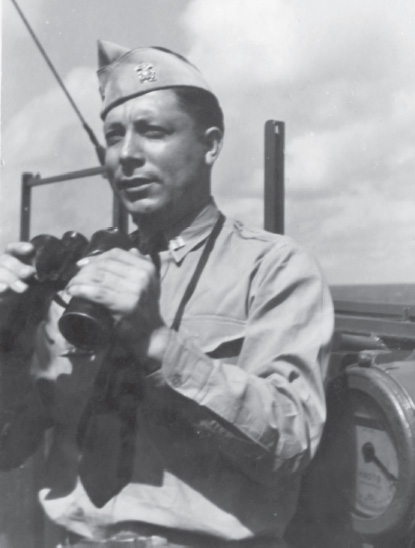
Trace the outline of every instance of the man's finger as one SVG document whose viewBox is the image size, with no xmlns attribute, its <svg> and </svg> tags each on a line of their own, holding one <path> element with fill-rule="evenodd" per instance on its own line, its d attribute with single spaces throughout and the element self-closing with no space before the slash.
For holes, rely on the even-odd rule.
<svg viewBox="0 0 415 548">
<path fill-rule="evenodd" d="M 34 247 L 31 243 L 27 242 L 15 242 L 13 243 L 9 243 L 6 247 L 6 253 L 16 257 L 21 257 L 29 256 L 34 253 Z"/>
<path fill-rule="evenodd" d="M 137 261 L 141 259 L 144 260 L 146 256 L 140 255 L 142 254 L 137 255 L 121 249 L 116 248 L 97 255 L 93 255 L 82 258 L 76 263 L 81 267 L 87 264 L 109 260 L 126 265 L 132 265 L 137 264 Z"/>
<path fill-rule="evenodd" d="M 130 276 L 133 278 L 137 276 L 140 272 L 145 272 L 151 276 L 155 273 L 155 268 L 153 262 L 150 258 L 135 253 L 125 252 L 127 255 L 109 254 L 103 254 L 100 256 L 86 257 L 78 261 L 77 265 L 80 269 L 79 273 L 88 273 L 95 269 L 101 269 L 112 273 L 122 279 Z"/>
<path fill-rule="evenodd" d="M 35 270 L 32 266 L 24 264 L 18 259 L 12 255 L 5 254 L 0 257 L 0 294 L 4 294 L 9 290 L 19 293 L 23 293 L 28 287 L 27 280 L 33 276 Z"/>
<path fill-rule="evenodd" d="M 0 281 L 0 294 L 2 294 L 8 291 L 9 290 L 11 290 L 18 293 L 23 293 L 28 288 L 28 284 L 17 278 L 13 278 L 15 279 L 10 279 L 8 282 L 4 281 Z"/>
<path fill-rule="evenodd" d="M 103 269 L 99 268 L 92 268 L 85 267 L 69 282 L 68 287 L 69 292 L 76 291 L 79 285 L 91 287 L 102 287 L 115 292 L 113 293 L 136 293 L 139 288 L 147 285 L 153 274 L 148 272 L 143 269 L 128 269 L 124 266 L 121 270 L 117 268 L 111 269 L 111 267 Z"/>
</svg>

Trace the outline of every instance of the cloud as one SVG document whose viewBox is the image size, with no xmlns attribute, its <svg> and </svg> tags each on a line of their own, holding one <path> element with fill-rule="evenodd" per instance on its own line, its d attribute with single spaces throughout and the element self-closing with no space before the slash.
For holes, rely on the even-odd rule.
<svg viewBox="0 0 415 548">
<path fill-rule="evenodd" d="M 5 150 L 5 156 L 20 162 L 24 153 L 24 162 L 28 165 L 42 162 L 59 150 L 56 144 L 56 140 L 63 137 L 69 131 L 82 133 L 84 141 L 88 143 L 87 136 L 83 132 L 78 118 L 60 87 L 54 85 L 43 94 L 34 98 L 13 118 L 4 130 Z M 69 73 L 65 80 L 65 85 L 72 97 L 76 98 L 76 103 L 90 125 L 95 125 L 96 130 L 99 131 L 99 108 L 100 102 L 97 90 L 96 76 L 93 70 L 88 67 L 78 67 Z M 90 152 L 91 148 L 85 147 L 86 155 Z M 68 162 L 72 162 L 73 157 L 68 154 Z"/>
<path fill-rule="evenodd" d="M 399 57 L 403 49 L 410 54 L 412 45 L 413 4 L 408 0 L 392 5 L 386 0 L 367 0 L 363 3 L 358 0 L 350 0 L 346 3 L 319 0 L 309 3 L 299 0 L 288 2 L 281 0 L 259 0 L 254 3 L 249 0 L 213 0 L 207 3 L 202 0 L 192 0 L 183 17 L 183 21 L 193 40 L 191 51 L 192 60 L 203 62 L 204 71 L 215 84 L 236 89 L 242 78 L 245 86 L 255 87 L 259 83 L 277 84 L 284 87 L 293 84 L 351 80 L 355 82 L 368 81 L 399 71 Z"/>
<path fill-rule="evenodd" d="M 41 95 L 34 98 L 16 115 L 2 132 L 3 140 L 2 154 L 3 160 L 0 207 L 3 219 L 0 236 L 2 247 L 9 241 L 17 239 L 20 201 L 20 181 L 21 173 L 29 170 L 34 173 L 40 172 L 43 177 L 51 176 L 96 166 L 98 162 L 94 149 L 74 112 L 59 87 L 54 86 Z M 93 180 L 59 184 L 33 189 L 33 212 L 32 233 L 49 232 L 60 236 L 64 230 L 76 229 L 90 235 L 93 230 L 110 224 L 111 194 L 107 183 L 98 177 Z M 78 67 L 69 73 L 65 80 L 65 85 L 76 101 L 79 108 L 102 143 L 99 114 L 100 103 L 94 70 L 88 67 Z M 91 216 L 91 205 L 95 207 Z"/>
<path fill-rule="evenodd" d="M 180 41 L 190 44 L 187 54 L 204 73 L 219 97 L 225 112 L 227 135 L 223 152 L 214 174 L 214 189 L 219 203 L 227 213 L 261 227 L 263 220 L 263 126 L 266 119 L 284 120 L 286 124 L 286 161 L 287 231 L 317 252 L 331 282 L 353 280 L 377 281 L 398 279 L 412 281 L 415 270 L 414 236 L 415 200 L 414 170 L 415 106 L 415 14 L 412 0 L 373 0 L 340 2 L 292 0 L 189 0 L 182 11 Z M 38 92 L 3 129 L 3 198 L 2 244 L 17 234 L 18 222 L 20 173 L 28 169 L 49 175 L 97 165 L 95 153 L 77 119 L 60 90 L 51 79 L 51 89 L 36 86 Z M 42 231 L 55 222 L 58 230 L 64 225 L 80 223 L 81 229 L 90 230 L 94 222 L 107 224 L 109 195 L 101 199 L 102 186 L 93 194 L 88 183 L 68 187 L 64 185 L 52 190 L 36 189 L 37 219 L 45 219 Z M 64 79 L 89 123 L 100 136 L 99 104 L 94 69 L 79 66 Z M 3 15 L 7 19 L 8 49 L 17 52 L 17 58 L 28 60 L 24 48 L 29 48 L 27 33 L 9 1 L 4 2 Z M 19 0 L 34 29 L 46 24 L 46 0 Z M 21 83 L 14 90 L 8 79 L 8 94 L 21 93 Z M 90 205 L 100 212 L 92 219 Z M 149 16 L 147 29 L 155 20 Z M 25 66 L 17 67 L 26 76 Z"/>
<path fill-rule="evenodd" d="M 345 192 L 315 203 L 311 215 L 305 217 L 303 208 L 292 202 L 288 203 L 289 220 L 288 227 L 290 233 L 295 237 L 301 237 L 308 247 L 316 253 L 331 283 L 413 283 L 413 275 L 415 271 L 415 244 L 414 207 L 413 202 L 399 196 L 389 199 L 381 194 L 373 193 L 371 189 L 362 187 L 360 191 L 353 194 Z"/>
<path fill-rule="evenodd" d="M 3 29 L 8 35 L 8 40 L 13 41 L 13 44 L 9 43 L 12 48 L 18 40 L 27 38 L 27 31 L 13 3 L 10 0 L 2 2 L 2 14 L 3 22 L 7 21 L 7 25 L 3 24 Z M 38 24 L 42 21 L 42 17 L 44 2 L 44 0 L 18 0 L 18 4 L 26 19 L 29 21 L 32 28 L 36 28 Z"/>
<path fill-rule="evenodd" d="M 224 108 L 228 134 L 222 159 L 217 167 L 215 187 L 220 205 L 250 222 L 262 225 L 263 125 L 267 118 L 286 121 L 286 182 L 288 230 L 299 239 L 318 251 L 332 281 L 359 278 L 374 282 L 389 278 L 412 280 L 415 269 L 413 230 L 415 216 L 414 153 L 415 121 L 415 10 L 410 0 L 392 4 L 386 0 L 351 0 L 347 2 L 260 0 L 254 3 L 249 0 L 192 0 L 183 16 L 183 25 L 193 41 L 188 54 L 210 81 Z M 345 268 L 344 260 L 351 260 L 354 268 Z"/>
<path fill-rule="evenodd" d="M 216 0 L 207 4 L 200 1 L 191 2 L 182 20 L 190 33 L 193 43 L 190 56 L 196 61 L 203 60 L 204 71 L 217 88 L 236 87 L 242 79 L 245 85 L 253 89 L 258 81 L 272 84 L 279 80 L 290 80 L 293 68 L 300 63 L 298 44 L 295 39 L 298 26 L 295 12 L 289 4 L 277 1 L 255 2 L 231 0 L 224 3 Z M 289 56 L 294 65 L 289 67 L 285 61 Z M 244 47 L 244 38 L 249 41 Z"/>
</svg>

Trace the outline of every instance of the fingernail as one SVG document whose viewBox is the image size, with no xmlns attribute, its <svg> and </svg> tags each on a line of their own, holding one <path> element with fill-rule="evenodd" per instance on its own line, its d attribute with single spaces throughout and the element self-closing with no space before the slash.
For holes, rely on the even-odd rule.
<svg viewBox="0 0 415 548">
<path fill-rule="evenodd" d="M 35 271 L 34 267 L 26 266 L 24 267 L 22 267 L 19 272 L 19 275 L 25 277 L 31 275 Z"/>
<path fill-rule="evenodd" d="M 84 266 L 89 263 L 89 259 L 87 258 L 84 258 L 80 259 L 77 263 L 78 266 Z"/>
<path fill-rule="evenodd" d="M 20 245 L 21 250 L 24 252 L 26 252 L 32 249 L 32 244 L 31 244 L 27 242 L 21 242 Z"/>
<path fill-rule="evenodd" d="M 71 297 L 71 296 L 68 290 L 68 287 L 66 287 L 65 289 L 64 287 L 63 294 L 63 298 L 65 301 L 65 296 L 66 298 Z"/>
<path fill-rule="evenodd" d="M 19 280 L 15 280 L 17 281 L 13 282 L 12 287 L 18 292 L 24 292 L 27 287 L 27 285 L 21 281 Z"/>
<path fill-rule="evenodd" d="M 66 287 L 66 292 L 70 295 L 72 296 L 73 290 L 73 286 L 71 285 Z"/>
</svg>

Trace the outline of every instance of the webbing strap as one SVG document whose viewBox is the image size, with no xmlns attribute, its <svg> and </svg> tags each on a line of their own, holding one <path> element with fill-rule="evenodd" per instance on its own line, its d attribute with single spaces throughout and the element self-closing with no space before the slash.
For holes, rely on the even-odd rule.
<svg viewBox="0 0 415 548">
<path fill-rule="evenodd" d="M 221 231 L 226 217 L 220 212 L 219 216 L 208 238 L 191 279 L 186 289 L 176 312 L 174 319 L 171 325 L 171 329 L 178 330 L 183 316 L 184 310 L 186 306 L 193 294 L 202 273 L 206 265 L 215 242 Z"/>
</svg>

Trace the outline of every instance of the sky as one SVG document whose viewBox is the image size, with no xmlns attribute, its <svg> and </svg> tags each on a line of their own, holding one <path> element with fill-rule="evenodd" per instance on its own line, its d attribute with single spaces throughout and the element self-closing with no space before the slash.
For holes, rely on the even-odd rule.
<svg viewBox="0 0 415 548">
<path fill-rule="evenodd" d="M 96 40 L 100 38 L 127 46 L 160 45 L 184 54 L 201 69 L 219 99 L 225 113 L 226 131 L 224 149 L 213 174 L 213 192 L 223 212 L 260 228 L 263 224 L 263 137 L 265 121 L 269 118 L 286 122 L 285 172 L 286 176 L 286 232 L 316 255 L 330 284 L 393 283 L 414 283 L 415 275 L 415 4 L 413 0 L 218 0 L 17 0 L 86 120 L 102 141 L 100 102 L 96 80 Z M 0 247 L 18 237 L 21 172 L 39 172 L 45 176 L 97 166 L 96 154 L 78 120 L 20 20 L 10 0 L 3 0 L 0 212 L 1 216 Z M 111 193 L 106 180 L 97 179 L 38 188 L 34 192 L 32 233 L 49 232 L 60 236 L 65 230 L 76 229 L 88 234 L 110 224 Z"/>
</svg>

